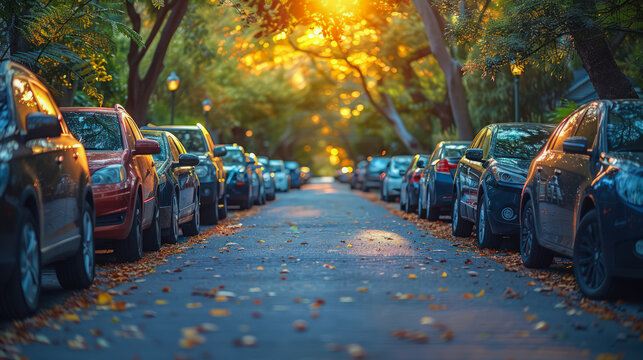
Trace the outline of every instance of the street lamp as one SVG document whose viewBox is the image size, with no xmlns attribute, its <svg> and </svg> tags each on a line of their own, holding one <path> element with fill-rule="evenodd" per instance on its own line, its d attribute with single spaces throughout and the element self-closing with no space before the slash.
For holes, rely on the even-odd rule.
<svg viewBox="0 0 643 360">
<path fill-rule="evenodd" d="M 168 76 L 167 81 L 168 90 L 170 91 L 171 95 L 171 124 L 174 125 L 174 114 L 175 94 L 177 89 L 178 89 L 180 81 L 179 77 L 176 75 L 174 71 Z"/>
<path fill-rule="evenodd" d="M 519 82 L 519 78 L 523 71 L 523 66 L 519 65 L 514 61 L 512 61 L 510 67 L 511 67 L 511 71 L 514 77 L 514 82 L 515 104 L 515 122 L 519 122 L 519 105 L 518 94 Z"/>
<path fill-rule="evenodd" d="M 206 123 L 208 122 L 208 119 L 209 113 L 212 108 L 213 104 L 211 100 L 207 97 L 202 101 L 203 112 L 204 110 L 204 115 Z"/>
</svg>

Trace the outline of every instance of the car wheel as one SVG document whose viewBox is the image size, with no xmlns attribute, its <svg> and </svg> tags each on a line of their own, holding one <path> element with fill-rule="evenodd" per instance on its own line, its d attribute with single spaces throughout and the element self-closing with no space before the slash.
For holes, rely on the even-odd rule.
<svg viewBox="0 0 643 360">
<path fill-rule="evenodd" d="M 523 208 L 522 213 L 520 237 L 520 252 L 522 261 L 525 266 L 531 268 L 545 268 L 549 266 L 553 259 L 553 253 L 539 244 L 537 236 L 536 223 L 534 208 L 531 200 L 528 200 Z"/>
<path fill-rule="evenodd" d="M 179 217 L 179 212 L 177 199 L 176 194 L 172 192 L 170 217 L 171 215 L 170 223 L 170 227 L 167 232 L 163 239 L 164 243 L 175 244 L 178 242 Z"/>
<path fill-rule="evenodd" d="M 218 219 L 221 220 L 226 219 L 228 215 L 228 204 L 227 195 L 224 195 L 223 200 L 223 206 L 219 206 L 218 209 Z"/>
<path fill-rule="evenodd" d="M 456 190 L 456 195 L 455 193 L 454 200 L 452 210 L 452 235 L 462 237 L 470 236 L 472 230 L 473 224 L 466 220 L 461 218 L 460 207 L 460 198 L 459 191 Z"/>
<path fill-rule="evenodd" d="M 133 213 L 132 226 L 126 239 L 118 241 L 115 251 L 119 260 L 123 262 L 136 261 L 142 258 L 143 248 L 143 242 L 142 219 L 141 200 L 137 195 Z"/>
<path fill-rule="evenodd" d="M 85 201 L 83 205 L 81 219 L 81 239 L 79 248 L 73 256 L 65 260 L 58 262 L 55 267 L 57 277 L 61 286 L 65 289 L 82 289 L 90 287 L 94 279 L 95 272 L 94 235 L 94 215 L 92 207 L 90 203 Z"/>
<path fill-rule="evenodd" d="M 598 218 L 598 212 L 595 210 L 590 210 L 582 219 L 578 227 L 574 244 L 573 261 L 573 268 L 575 277 L 582 292 L 588 297 L 594 299 L 603 299 L 612 297 L 616 295 L 616 279 L 612 275 L 605 256 L 603 239 L 599 229 Z"/>
<path fill-rule="evenodd" d="M 194 210 L 192 220 L 182 226 L 183 234 L 186 236 L 194 236 L 199 234 L 200 230 L 200 222 L 199 199 L 198 190 L 195 195 L 194 204 Z"/>
<path fill-rule="evenodd" d="M 160 211 L 157 196 L 157 203 L 150 228 L 144 231 L 144 251 L 158 251 L 162 246 L 161 232 L 160 225 Z"/>
<path fill-rule="evenodd" d="M 426 212 L 426 216 L 427 220 L 432 221 L 437 221 L 439 218 L 440 213 L 439 209 L 433 206 L 431 206 L 432 200 L 432 193 L 429 187 L 427 185 L 427 194 L 425 202 L 425 205 L 427 209 Z"/>
<path fill-rule="evenodd" d="M 200 209 L 201 213 L 200 215 L 203 223 L 209 225 L 216 225 L 218 222 L 218 194 L 215 192 L 213 200 L 214 203 L 209 206 L 201 206 Z"/>
<path fill-rule="evenodd" d="M 41 284 L 41 267 L 38 225 L 28 208 L 24 208 L 23 213 L 16 229 L 20 229 L 17 240 L 18 244 L 18 259 L 17 263 L 18 267 L 18 271 L 14 271 L 4 289 L 3 295 L 0 298 L 0 313 L 3 318 L 24 318 L 37 310 Z"/>
<path fill-rule="evenodd" d="M 491 229 L 488 219 L 488 214 L 486 197 L 484 195 L 479 203 L 479 207 L 477 229 L 477 239 L 479 248 L 496 248 L 499 246 L 498 241 L 499 237 L 494 234 Z"/>
</svg>

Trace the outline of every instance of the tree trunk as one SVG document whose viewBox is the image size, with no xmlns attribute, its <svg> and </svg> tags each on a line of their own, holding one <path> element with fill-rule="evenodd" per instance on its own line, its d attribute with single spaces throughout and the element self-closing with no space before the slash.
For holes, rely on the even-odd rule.
<svg viewBox="0 0 643 360">
<path fill-rule="evenodd" d="M 421 145 L 407 129 L 395 107 L 392 99 L 388 93 L 380 92 L 379 94 L 384 103 L 381 107 L 386 116 L 387 119 L 392 126 L 397 136 L 411 153 L 420 153 L 422 150 Z"/>
<path fill-rule="evenodd" d="M 575 48 L 590 79 L 600 99 L 610 99 L 639 98 L 632 84 L 623 73 L 616 63 L 604 34 L 594 21 L 588 16 L 578 16 L 572 20 L 571 27 L 572 25 L 571 33 L 574 39 Z M 594 1 L 576 0 L 573 2 L 580 7 L 584 14 L 590 14 L 596 12 Z"/>
<path fill-rule="evenodd" d="M 416 8 L 422 19 L 429 41 L 432 52 L 445 76 L 448 95 L 455 124 L 459 134 L 459 138 L 463 140 L 471 140 L 473 137 L 473 130 L 469 113 L 466 94 L 462 80 L 462 76 L 459 62 L 451 58 L 448 52 L 444 34 L 441 28 L 439 19 L 427 0 L 413 0 Z"/>
<path fill-rule="evenodd" d="M 127 110 L 138 125 L 145 125 L 147 121 L 147 112 L 149 105 L 149 101 L 164 66 L 163 61 L 172 38 L 179 26 L 188 8 L 188 0 L 174 0 L 160 9 L 144 48 L 140 48 L 136 42 L 130 40 L 130 48 L 127 59 L 129 68 L 128 81 L 128 98 L 125 106 Z M 164 21 L 166 21 L 150 62 L 142 78 L 140 71 L 141 61 L 152 44 Z M 126 2 L 127 11 L 134 30 L 140 33 L 141 19 L 132 2 Z"/>
</svg>

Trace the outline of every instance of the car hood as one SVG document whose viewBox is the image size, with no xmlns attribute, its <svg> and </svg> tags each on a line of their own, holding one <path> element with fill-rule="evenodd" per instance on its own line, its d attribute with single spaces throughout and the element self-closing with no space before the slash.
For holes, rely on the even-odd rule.
<svg viewBox="0 0 643 360">
<path fill-rule="evenodd" d="M 610 165 L 618 168 L 629 173 L 635 173 L 639 174 L 643 173 L 642 167 L 643 163 L 643 153 L 627 152 L 614 152 L 610 153 L 607 153 L 605 157 L 605 161 Z"/>
<path fill-rule="evenodd" d="M 511 168 L 515 171 L 518 171 L 522 173 L 527 174 L 532 160 L 519 159 L 515 158 L 496 158 L 495 161 L 499 166 L 506 166 Z"/>
<path fill-rule="evenodd" d="M 110 165 L 120 164 L 124 164 L 125 151 L 87 151 L 87 156 L 89 168 L 91 173 L 97 170 Z"/>
</svg>

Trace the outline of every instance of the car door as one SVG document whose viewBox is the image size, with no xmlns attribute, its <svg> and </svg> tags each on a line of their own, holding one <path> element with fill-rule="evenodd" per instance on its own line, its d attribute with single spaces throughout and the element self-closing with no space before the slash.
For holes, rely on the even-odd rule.
<svg viewBox="0 0 643 360">
<path fill-rule="evenodd" d="M 472 219 L 477 221 L 478 206 L 479 198 L 479 191 L 482 186 L 481 181 L 482 175 L 485 169 L 485 166 L 490 155 L 491 144 L 494 134 L 494 128 L 490 127 L 487 127 L 484 136 L 481 140 L 479 147 L 483 150 L 482 161 L 471 161 L 468 175 L 470 187 L 471 186 L 469 194 L 470 198 L 469 217 Z"/>
<path fill-rule="evenodd" d="M 462 216 L 472 221 L 475 221 L 474 212 L 474 207 L 477 202 L 478 187 L 480 175 L 480 171 L 474 172 L 474 168 L 478 169 L 481 168 L 481 162 L 472 161 L 465 156 L 460 163 L 460 171 L 459 169 L 461 196 L 461 209 L 463 209 Z M 488 133 L 488 128 L 484 128 L 479 134 L 470 149 L 481 149 Z"/>
<path fill-rule="evenodd" d="M 184 167 L 176 166 L 173 170 L 178 182 L 179 188 L 179 216 L 183 217 L 191 213 L 194 196 L 194 185 L 190 183 L 190 173 L 193 167 Z M 171 137 L 167 137 L 170 153 L 172 163 L 176 163 L 179 161 L 179 157 L 181 153 L 175 141 Z"/>
<path fill-rule="evenodd" d="M 41 249 L 45 255 L 48 250 L 64 237 L 62 235 L 65 221 L 59 221 L 60 215 L 66 213 L 65 195 L 61 188 L 62 170 L 61 165 L 64 159 L 62 149 L 56 148 L 56 142 L 51 139 L 33 139 L 25 142 L 26 148 L 31 150 L 31 154 L 24 158 L 25 164 L 33 173 L 38 182 L 34 184 L 35 189 L 40 189 L 42 201 L 41 205 L 43 214 L 42 227 Z M 28 134 L 26 120 L 29 114 L 41 111 L 36 100 L 36 96 L 28 80 L 22 76 L 16 75 L 11 83 L 14 103 L 19 120 L 26 134 Z"/>
<path fill-rule="evenodd" d="M 151 155 L 138 155 L 131 160 L 136 164 L 141 180 L 143 195 L 143 217 L 147 225 L 152 219 L 157 201 L 151 201 L 156 195 L 156 188 L 157 184 L 155 176 L 156 172 L 154 165 L 153 159 Z M 135 141 L 143 139 L 143 137 L 138 128 L 131 118 L 127 114 L 122 114 L 129 132 L 133 135 Z"/>
<path fill-rule="evenodd" d="M 569 155 L 564 153 L 562 147 L 563 142 L 574 134 L 578 124 L 584 113 L 584 108 L 569 116 L 558 129 L 547 153 L 536 166 L 539 194 L 539 231 L 541 240 L 560 247 L 564 243 L 563 239 L 569 231 L 559 224 L 572 224 L 572 216 L 569 206 L 565 202 L 565 197 L 570 197 L 569 191 L 575 192 L 574 188 L 563 188 L 560 183 L 562 171 L 568 167 L 563 163 L 572 159 Z M 544 190 L 544 195 L 540 193 Z"/>
</svg>

